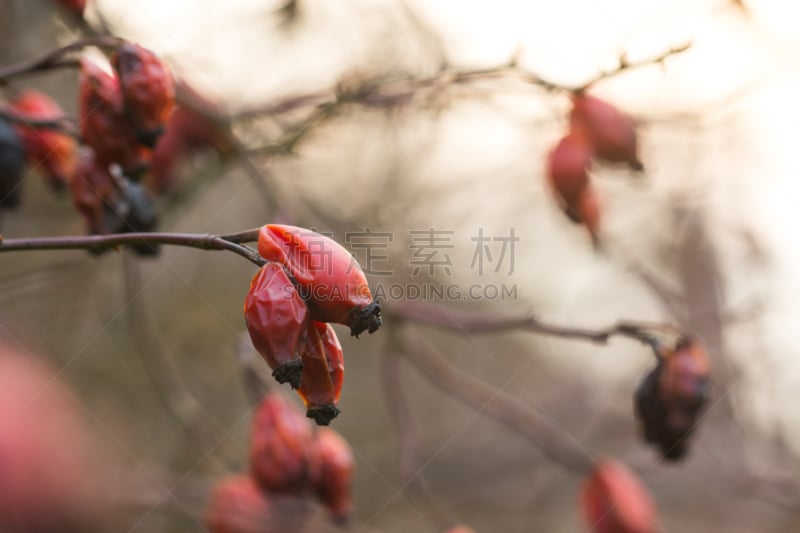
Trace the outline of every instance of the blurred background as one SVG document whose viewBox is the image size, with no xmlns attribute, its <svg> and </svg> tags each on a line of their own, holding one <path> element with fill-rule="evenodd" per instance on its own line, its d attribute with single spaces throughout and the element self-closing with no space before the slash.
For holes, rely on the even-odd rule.
<svg viewBox="0 0 800 533">
<path fill-rule="evenodd" d="M 371 285 L 480 287 L 476 298 L 445 298 L 439 302 L 488 314 L 528 310 L 552 323 L 601 328 L 625 318 L 669 322 L 704 339 L 714 362 L 712 401 L 686 462 L 668 466 L 639 441 L 632 411 L 632 391 L 653 360 L 645 347 L 622 339 L 600 346 L 525 334 L 457 335 L 418 325 L 414 330 L 440 347 L 453 363 L 553 418 L 594 457 L 615 456 L 634 466 L 657 503 L 662 531 L 792 531 L 799 527 L 800 487 L 796 480 L 800 436 L 796 404 L 800 370 L 796 328 L 800 259 L 796 132 L 799 123 L 800 6 L 775 0 L 677 1 L 458 2 L 446 0 L 254 1 L 89 1 L 87 22 L 158 51 L 185 82 L 229 114 L 252 111 L 294 95 L 357 85 L 365 80 L 434 76 L 444 64 L 458 69 L 491 68 L 511 62 L 559 84 L 578 85 L 617 65 L 622 52 L 633 62 L 691 42 L 690 50 L 600 83 L 592 90 L 637 119 L 645 171 L 640 175 L 602 166 L 592 170 L 603 203 L 603 253 L 594 252 L 586 232 L 566 221 L 544 186 L 545 156 L 566 128 L 567 96 L 506 78 L 437 87 L 434 93 L 390 106 L 346 106 L 305 133 L 291 154 L 264 155 L 294 117 L 248 117 L 234 129 L 258 170 L 253 173 L 211 151 L 196 155 L 176 170 L 187 194 L 161 204 L 161 230 L 222 234 L 282 221 L 330 232 L 339 242 L 366 229 L 391 235 L 376 252 Z M 43 355 L 61 379 L 69 382 L 99 441 L 127 467 L 118 482 L 157 496 L 130 500 L 128 531 L 201 531 L 203 491 L 220 475 L 246 468 L 249 413 L 237 356 L 243 330 L 242 303 L 255 267 L 233 255 L 166 247 L 158 259 L 137 259 L 125 253 L 44 252 L 5 254 L 0 261 L 0 333 L 22 350 Z M 584 531 L 575 500 L 581 480 L 552 463 L 518 435 L 440 392 L 408 365 L 398 378 L 407 388 L 421 440 L 422 474 L 441 511 L 479 531 Z M 434 531 L 424 504 L 411 504 L 397 466 L 397 434 L 384 402 L 379 366 L 387 347 L 385 331 L 355 339 L 340 329 L 348 373 L 335 428 L 349 440 L 357 460 L 355 531 Z M 76 37 L 81 29 L 48 0 L 4 1 L 0 53 L 3 64 L 29 58 Z M 1 220 L 5 237 L 82 234 L 84 229 L 67 196 L 54 196 L 34 173 L 25 182 L 24 207 Z M 35 86 L 53 96 L 71 117 L 77 114 L 77 74 L 61 71 L 15 80 L 10 89 Z M 420 234 L 439 231 L 436 268 L 420 267 Z M 475 262 L 477 236 L 490 236 L 494 262 L 478 273 Z M 500 246 L 512 233 L 519 240 L 499 268 Z M 492 297 L 485 287 L 514 288 L 508 299 Z M 368 250 L 349 244 L 362 265 Z"/>
</svg>

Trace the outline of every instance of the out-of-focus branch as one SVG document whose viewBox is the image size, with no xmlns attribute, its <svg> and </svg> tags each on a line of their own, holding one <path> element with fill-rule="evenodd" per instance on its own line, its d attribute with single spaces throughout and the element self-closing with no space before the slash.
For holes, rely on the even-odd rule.
<svg viewBox="0 0 800 533">
<path fill-rule="evenodd" d="M 408 400 L 407 387 L 403 386 L 402 347 L 397 339 L 397 328 L 389 328 L 386 349 L 381 362 L 381 373 L 382 387 L 390 420 L 394 423 L 397 434 L 397 450 L 400 475 L 403 488 L 407 491 L 415 506 L 436 529 L 444 530 L 457 524 L 444 511 L 430 492 L 425 478 L 419 456 L 419 437 L 413 415 Z"/>
<path fill-rule="evenodd" d="M 70 118 L 50 119 L 39 119 L 27 117 L 9 108 L 0 106 L 0 117 L 12 122 L 28 126 L 38 129 L 54 130 L 79 139 L 80 135 L 77 129 L 75 120 Z"/>
<path fill-rule="evenodd" d="M 123 259 L 124 281 L 129 304 L 127 308 L 128 322 L 137 351 L 146 369 L 172 415 L 192 438 L 198 440 L 210 449 L 214 449 L 221 432 L 215 429 L 207 417 L 201 404 L 186 385 L 175 362 L 170 356 L 161 338 L 151 310 L 146 302 L 139 264 L 136 258 L 130 254 L 124 254 Z M 212 454 L 210 457 L 224 472 L 227 468 Z"/>
<path fill-rule="evenodd" d="M 258 266 L 263 266 L 266 262 L 256 251 L 248 247 L 216 235 L 202 234 L 154 232 L 85 236 L 20 238 L 6 239 L 0 236 L 0 252 L 44 250 L 82 250 L 98 251 L 127 245 L 140 244 L 158 244 L 182 246 L 206 250 L 225 250 L 230 251 L 245 258 Z"/>
<path fill-rule="evenodd" d="M 614 336 L 630 338 L 651 346 L 658 355 L 663 344 L 661 339 L 661 335 L 667 335 L 677 340 L 684 335 L 671 325 L 631 321 L 621 321 L 604 329 L 589 329 L 547 324 L 528 313 L 508 314 L 478 314 L 421 302 L 394 302 L 383 306 L 383 312 L 385 316 L 396 317 L 422 324 L 434 326 L 459 332 L 484 333 L 518 330 L 570 339 L 582 340 L 597 343 L 606 343 Z"/>
<path fill-rule="evenodd" d="M 527 439 L 555 462 L 569 470 L 584 475 L 593 467 L 594 461 L 579 445 L 562 430 L 538 415 L 525 404 L 490 385 L 458 369 L 416 332 L 411 330 L 404 330 L 399 335 L 399 340 L 403 348 L 402 355 L 418 368 L 421 374 L 446 393 L 503 424 Z"/>
<path fill-rule="evenodd" d="M 67 57 L 72 53 L 90 46 L 105 48 L 113 48 L 124 42 L 124 40 L 113 36 L 99 36 L 81 39 L 47 52 L 38 57 L 13 64 L 0 67 L 0 83 L 5 83 L 12 78 L 38 72 L 62 68 L 73 68 L 79 65 L 75 59 Z"/>
</svg>

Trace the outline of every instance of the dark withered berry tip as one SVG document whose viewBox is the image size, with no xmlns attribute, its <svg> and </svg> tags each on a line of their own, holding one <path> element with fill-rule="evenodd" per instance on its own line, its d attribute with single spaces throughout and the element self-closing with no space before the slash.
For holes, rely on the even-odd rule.
<svg viewBox="0 0 800 533">
<path fill-rule="evenodd" d="M 629 163 L 629 167 L 634 171 L 637 172 L 641 172 L 644 170 L 644 166 L 642 162 L 638 160 Z"/>
<path fill-rule="evenodd" d="M 161 136 L 164 132 L 164 126 L 160 126 L 150 129 L 141 129 L 137 131 L 137 139 L 140 144 L 151 149 L 155 148 Z"/>
<path fill-rule="evenodd" d="M 303 365 L 302 360 L 298 359 L 299 360 L 292 361 L 279 365 L 272 373 L 273 378 L 280 384 L 289 383 L 292 389 L 298 389 L 301 384 L 301 380 Z"/>
<path fill-rule="evenodd" d="M 329 403 L 328 405 L 324 405 L 308 408 L 307 413 L 307 417 L 313 419 L 317 425 L 324 426 L 328 426 L 332 420 L 338 416 L 341 411 L 335 406 Z"/>
<path fill-rule="evenodd" d="M 335 525 L 341 527 L 347 527 L 350 522 L 350 517 L 347 515 L 335 515 L 331 517 L 331 522 Z"/>
<path fill-rule="evenodd" d="M 677 444 L 669 446 L 663 446 L 662 449 L 663 457 L 666 461 L 675 462 L 685 459 L 688 454 L 688 447 L 683 444 Z"/>
<path fill-rule="evenodd" d="M 351 324 L 351 336 L 358 338 L 360 334 L 366 331 L 371 334 L 377 331 L 382 326 L 381 313 L 381 307 L 378 301 L 373 301 L 372 303 L 354 312 Z"/>
</svg>

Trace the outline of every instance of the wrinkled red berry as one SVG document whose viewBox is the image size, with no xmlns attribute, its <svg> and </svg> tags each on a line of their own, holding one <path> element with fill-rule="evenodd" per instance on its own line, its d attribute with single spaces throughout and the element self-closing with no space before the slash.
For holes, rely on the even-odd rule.
<svg viewBox="0 0 800 533">
<path fill-rule="evenodd" d="M 580 507 L 589 531 L 596 533 L 652 533 L 656 531 L 655 509 L 649 494 L 636 477 L 620 462 L 613 460 L 603 460 L 597 464 L 583 485 L 580 496 Z"/>
<path fill-rule="evenodd" d="M 117 73 L 122 93 L 126 116 L 133 127 L 139 143 L 150 148 L 154 147 L 164 128 L 175 101 L 175 89 L 171 72 L 155 53 L 147 49 L 133 43 L 124 43 L 118 47 L 111 59 L 111 64 Z"/>
<path fill-rule="evenodd" d="M 352 512 L 353 505 L 352 496 L 354 471 L 354 460 L 352 452 L 347 441 L 334 431 L 327 428 L 321 428 L 315 433 L 312 451 L 315 457 L 316 472 L 312 483 L 315 494 L 330 512 L 335 521 L 344 522 L 348 519 Z"/>
<path fill-rule="evenodd" d="M 280 383 L 289 383 L 295 390 L 300 386 L 302 367 L 301 353 L 304 347 L 309 321 L 309 310 L 297 292 L 282 266 L 277 263 L 267 263 L 253 278 L 244 305 L 245 322 L 254 346 L 273 371 L 273 377 Z"/>
<path fill-rule="evenodd" d="M 581 127 L 585 129 L 588 134 L 594 149 L 594 155 L 600 159 L 613 163 L 626 163 L 635 170 L 641 170 L 642 165 L 638 157 L 638 144 L 634 120 L 609 103 L 599 98 L 582 93 L 573 95 L 572 100 L 573 106 L 570 117 L 573 128 Z"/>
<path fill-rule="evenodd" d="M 107 166 L 114 163 L 119 164 L 126 175 L 137 174 L 145 167 L 149 158 L 149 152 L 138 145 L 134 132 L 126 120 L 122 94 L 118 80 L 87 59 L 81 61 L 79 108 L 82 136 L 88 145 L 92 147 L 99 162 Z"/>
<path fill-rule="evenodd" d="M 300 386 L 297 392 L 303 399 L 307 408 L 307 416 L 315 421 L 319 425 L 328 425 L 340 412 L 337 406 L 343 384 L 344 374 L 343 352 L 337 336 L 330 324 L 312 321 L 308 327 L 305 345 L 302 354 L 303 367 Z"/>
<path fill-rule="evenodd" d="M 286 266 L 297 281 L 300 293 L 309 306 L 312 320 L 343 324 L 351 327 L 351 334 L 356 336 L 365 331 L 372 333 L 380 327 L 380 304 L 374 302 L 364 273 L 350 253 L 335 241 L 311 230 L 287 225 L 270 224 L 262 227 L 259 235 L 258 244 L 259 253 L 267 260 L 278 262 Z"/>
<path fill-rule="evenodd" d="M 73 173 L 77 162 L 77 145 L 74 139 L 68 135 L 51 129 L 37 128 L 18 123 L 17 129 L 24 144 L 28 162 L 32 165 L 41 167 L 48 182 L 53 187 L 62 188 L 67 184 Z M 22 117 L 35 120 L 58 120 L 64 118 L 64 113 L 55 101 L 43 93 L 31 89 L 22 93 L 12 101 L 12 107 Z"/>
<path fill-rule="evenodd" d="M 250 464 L 253 477 L 264 490 L 289 493 L 300 493 L 306 489 L 311 475 L 311 467 L 309 455 L 312 441 L 312 430 L 302 413 L 276 392 L 266 396 L 258 407 L 253 419 L 250 443 Z"/>
</svg>

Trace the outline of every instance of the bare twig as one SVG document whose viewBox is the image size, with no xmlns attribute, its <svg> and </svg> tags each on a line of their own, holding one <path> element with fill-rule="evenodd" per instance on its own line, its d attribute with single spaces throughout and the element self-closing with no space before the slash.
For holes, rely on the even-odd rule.
<svg viewBox="0 0 800 533">
<path fill-rule="evenodd" d="M 555 462 L 569 470 L 584 475 L 593 467 L 594 462 L 576 442 L 570 438 L 559 428 L 540 416 L 525 404 L 490 385 L 456 368 L 442 355 L 416 332 L 404 331 L 399 337 L 403 347 L 403 355 L 418 368 L 419 372 L 448 394 L 503 424 L 527 439 Z"/>
<path fill-rule="evenodd" d="M 114 48 L 125 41 L 117 37 L 107 36 L 100 36 L 81 39 L 47 52 L 39 57 L 6 66 L 0 67 L 0 83 L 5 83 L 12 78 L 33 73 L 61 68 L 74 68 L 79 64 L 76 60 L 66 57 L 72 53 L 90 46 L 105 48 Z"/>
<path fill-rule="evenodd" d="M 10 108 L 0 107 L 0 117 L 12 122 L 17 123 L 39 129 L 53 130 L 80 139 L 80 135 L 77 129 L 75 120 L 65 117 L 54 119 L 40 119 L 28 117 L 17 112 Z"/>
<path fill-rule="evenodd" d="M 663 345 L 660 336 L 665 334 L 677 340 L 684 335 L 671 325 L 631 321 L 621 321 L 609 327 L 597 330 L 545 324 L 529 313 L 498 315 L 470 313 L 455 309 L 422 302 L 394 302 L 384 305 L 383 314 L 389 317 L 396 317 L 422 324 L 430 325 L 459 332 L 484 333 L 518 330 L 570 339 L 574 339 L 603 344 L 615 336 L 630 338 L 651 346 L 659 356 Z"/>
<path fill-rule="evenodd" d="M 181 246 L 207 250 L 227 250 L 239 255 L 260 267 L 267 263 L 256 251 L 246 246 L 225 239 L 219 236 L 207 234 L 173 233 L 159 232 L 134 233 L 86 236 L 17 238 L 9 239 L 0 238 L 0 252 L 44 250 L 54 250 L 79 249 L 96 251 L 128 245 L 141 244 L 157 244 Z"/>
</svg>

